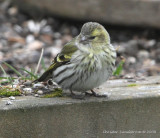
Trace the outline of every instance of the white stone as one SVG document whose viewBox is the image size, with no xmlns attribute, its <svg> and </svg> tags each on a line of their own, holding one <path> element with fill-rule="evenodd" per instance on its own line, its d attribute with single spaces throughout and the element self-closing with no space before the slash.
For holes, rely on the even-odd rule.
<svg viewBox="0 0 160 138">
<path fill-rule="evenodd" d="M 14 96 L 10 96 L 9 99 L 11 100 L 15 100 L 15 97 Z"/>
<path fill-rule="evenodd" d="M 31 51 L 33 50 L 37 50 L 42 48 L 44 44 L 40 41 L 36 40 L 32 42 L 27 45 L 27 49 Z"/>
<path fill-rule="evenodd" d="M 6 105 L 12 105 L 13 104 L 10 100 L 6 102 Z"/>
<path fill-rule="evenodd" d="M 30 88 L 23 88 L 23 92 L 24 91 L 29 94 L 30 92 L 31 94 L 33 90 Z"/>
<path fill-rule="evenodd" d="M 33 88 L 44 88 L 45 86 L 43 84 L 39 83 L 35 84 L 34 83 Z"/>
<path fill-rule="evenodd" d="M 30 43 L 34 41 L 35 40 L 34 36 L 30 34 L 31 35 L 27 35 L 26 39 L 26 43 Z"/>
<path fill-rule="evenodd" d="M 42 90 L 38 90 L 37 93 L 38 94 L 42 95 L 43 93 L 43 91 Z"/>
</svg>

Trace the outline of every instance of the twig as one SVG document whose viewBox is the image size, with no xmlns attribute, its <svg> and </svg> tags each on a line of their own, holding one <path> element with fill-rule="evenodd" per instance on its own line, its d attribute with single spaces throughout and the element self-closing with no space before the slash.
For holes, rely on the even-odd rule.
<svg viewBox="0 0 160 138">
<path fill-rule="evenodd" d="M 39 60 L 34 74 L 36 75 L 38 71 L 40 65 L 43 55 L 44 49 L 42 48 L 41 54 Z"/>
</svg>

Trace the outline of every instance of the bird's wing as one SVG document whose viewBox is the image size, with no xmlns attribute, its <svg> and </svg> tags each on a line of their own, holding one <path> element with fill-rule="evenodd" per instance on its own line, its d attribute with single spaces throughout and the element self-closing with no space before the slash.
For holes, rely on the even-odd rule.
<svg viewBox="0 0 160 138">
<path fill-rule="evenodd" d="M 36 80 L 33 82 L 39 82 L 46 81 L 52 77 L 52 72 L 62 65 L 66 64 L 66 63 L 70 62 L 71 57 L 73 53 L 77 51 L 77 48 L 75 44 L 75 39 L 77 38 L 74 38 L 74 39 L 65 45 L 64 46 L 61 52 L 62 53 L 60 53 L 56 56 L 52 62 L 52 63 L 46 71 Z"/>
</svg>

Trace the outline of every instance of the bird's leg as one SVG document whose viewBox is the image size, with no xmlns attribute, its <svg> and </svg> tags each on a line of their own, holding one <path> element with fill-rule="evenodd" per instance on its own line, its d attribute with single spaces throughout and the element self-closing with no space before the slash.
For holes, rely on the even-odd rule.
<svg viewBox="0 0 160 138">
<path fill-rule="evenodd" d="M 76 94 L 75 93 L 74 94 L 72 90 L 70 90 L 72 96 Z"/>
<path fill-rule="evenodd" d="M 86 91 L 85 94 L 87 96 L 93 96 L 93 93 L 91 92 Z"/>
<path fill-rule="evenodd" d="M 86 95 L 93 96 L 97 96 L 96 92 L 93 91 L 95 90 L 91 90 L 90 89 L 91 93 L 86 91 L 85 94 Z"/>
<path fill-rule="evenodd" d="M 91 91 L 93 96 L 98 97 L 108 97 L 108 95 L 102 94 L 98 94 L 92 89 Z"/>
<path fill-rule="evenodd" d="M 91 91 L 93 96 L 97 96 L 97 93 L 92 89 Z"/>
</svg>

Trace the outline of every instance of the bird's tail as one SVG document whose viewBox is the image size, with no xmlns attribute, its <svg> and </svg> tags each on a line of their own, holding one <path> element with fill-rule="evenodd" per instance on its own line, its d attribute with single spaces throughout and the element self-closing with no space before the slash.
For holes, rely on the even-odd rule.
<svg viewBox="0 0 160 138">
<path fill-rule="evenodd" d="M 33 81 L 33 83 L 42 82 L 44 82 L 48 80 L 52 77 L 52 73 L 53 71 L 56 67 L 56 63 L 52 63 L 54 64 L 51 64 L 49 68 L 37 79 Z M 57 65 L 58 65 L 58 64 L 57 63 Z"/>
<path fill-rule="evenodd" d="M 42 82 L 44 82 L 50 79 L 51 77 L 51 72 L 48 70 L 46 71 L 37 79 L 33 81 L 33 83 Z"/>
</svg>

